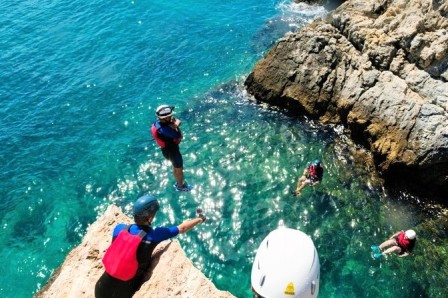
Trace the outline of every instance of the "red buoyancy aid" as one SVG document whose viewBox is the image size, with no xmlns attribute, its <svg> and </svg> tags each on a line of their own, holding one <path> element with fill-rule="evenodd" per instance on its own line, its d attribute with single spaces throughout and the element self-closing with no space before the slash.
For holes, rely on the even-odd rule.
<svg viewBox="0 0 448 298">
<path fill-rule="evenodd" d="M 405 250 L 408 250 L 409 247 L 411 242 L 410 240 L 405 238 L 405 232 L 403 232 L 399 234 L 397 238 L 397 242 L 400 247 Z"/>
<path fill-rule="evenodd" d="M 158 145 L 162 148 L 164 148 L 166 144 L 165 143 L 159 136 L 158 133 L 158 129 L 154 123 L 151 128 L 151 132 L 153 137 Z M 160 129 L 160 126 L 159 127 Z"/>
<path fill-rule="evenodd" d="M 310 178 L 317 179 L 318 179 L 317 172 L 315 166 L 316 165 L 311 165 L 308 167 L 309 175 L 310 173 Z"/>
<path fill-rule="evenodd" d="M 125 228 L 121 230 L 117 237 L 108 248 L 102 260 L 105 267 L 105 271 L 111 276 L 123 281 L 127 281 L 135 277 L 138 269 L 137 250 L 142 240 L 146 236 L 146 232 L 142 230 L 136 236 L 129 233 L 130 226 L 125 226 Z"/>
<path fill-rule="evenodd" d="M 161 137 L 159 133 L 159 128 L 160 130 L 161 126 L 159 122 L 155 122 L 151 127 L 151 133 L 156 142 L 161 148 L 165 148 L 166 144 L 166 140 L 165 142 Z M 182 138 L 177 138 L 179 139 L 173 139 L 174 144 L 178 145 L 181 142 Z"/>
</svg>

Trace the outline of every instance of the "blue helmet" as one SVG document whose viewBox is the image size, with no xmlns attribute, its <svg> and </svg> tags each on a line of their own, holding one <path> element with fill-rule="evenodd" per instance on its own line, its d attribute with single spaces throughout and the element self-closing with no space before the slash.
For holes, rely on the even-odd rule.
<svg viewBox="0 0 448 298">
<path fill-rule="evenodd" d="M 155 196 L 151 195 L 145 195 L 141 197 L 134 203 L 133 210 L 133 215 L 136 216 L 140 217 L 153 216 L 158 211 L 160 207 L 158 201 Z"/>
<path fill-rule="evenodd" d="M 321 163 L 321 161 L 317 159 L 313 161 L 313 164 L 316 165 L 320 165 Z"/>
</svg>

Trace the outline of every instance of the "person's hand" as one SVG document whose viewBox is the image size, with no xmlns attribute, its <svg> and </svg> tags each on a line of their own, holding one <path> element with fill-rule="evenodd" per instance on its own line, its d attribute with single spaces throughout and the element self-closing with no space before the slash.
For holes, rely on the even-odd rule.
<svg viewBox="0 0 448 298">
<path fill-rule="evenodd" d="M 206 220 L 206 217 L 203 213 L 202 209 L 201 208 L 197 208 L 198 217 L 201 218 L 203 224 Z"/>
<path fill-rule="evenodd" d="M 181 120 L 177 119 L 173 117 L 172 119 L 172 123 L 176 126 L 179 127 L 181 124 Z"/>
</svg>

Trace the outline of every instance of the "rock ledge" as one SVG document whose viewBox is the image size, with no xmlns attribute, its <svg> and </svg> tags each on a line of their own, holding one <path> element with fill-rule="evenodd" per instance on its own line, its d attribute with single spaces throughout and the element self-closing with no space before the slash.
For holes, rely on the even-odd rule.
<svg viewBox="0 0 448 298">
<path fill-rule="evenodd" d="M 101 261 L 105 251 L 110 244 L 112 230 L 116 224 L 124 222 L 132 223 L 132 220 L 123 214 L 120 208 L 111 205 L 104 214 L 88 228 L 87 233 L 84 237 L 82 243 L 71 251 L 60 268 L 58 268 L 44 288 L 35 295 L 36 298 L 53 297 L 94 297 L 94 291 L 95 283 L 104 271 Z M 228 298 L 235 297 L 228 292 L 218 290 L 211 281 L 206 278 L 192 263 L 186 256 L 178 240 L 161 242 L 153 253 L 154 260 L 151 268 L 148 273 L 149 280 L 143 284 L 141 288 L 133 297 L 215 297 Z"/>
</svg>

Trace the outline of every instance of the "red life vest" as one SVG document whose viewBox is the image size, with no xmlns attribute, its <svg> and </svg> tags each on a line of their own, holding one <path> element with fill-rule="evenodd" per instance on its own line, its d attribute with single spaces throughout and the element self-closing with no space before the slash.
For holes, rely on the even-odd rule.
<svg viewBox="0 0 448 298">
<path fill-rule="evenodd" d="M 397 238 L 397 242 L 400 247 L 405 250 L 408 250 L 409 247 L 411 242 L 410 240 L 405 238 L 405 232 L 403 232 L 399 234 Z"/>
<path fill-rule="evenodd" d="M 129 233 L 130 226 L 127 226 L 121 230 L 117 237 L 108 248 L 102 260 L 105 267 L 105 271 L 111 276 L 123 281 L 127 281 L 133 278 L 136 274 L 138 269 L 137 251 L 142 239 L 147 235 L 145 231 L 141 230 L 138 235 L 133 235 Z"/>
<path fill-rule="evenodd" d="M 161 127 L 160 123 L 159 122 L 155 122 L 151 127 L 151 133 L 156 142 L 161 148 L 165 148 L 166 146 L 166 141 L 162 139 L 161 134 L 160 136 L 159 130 Z M 172 139 L 174 144 L 178 145 L 181 142 L 182 138 L 177 138 L 179 139 Z"/>
<path fill-rule="evenodd" d="M 308 168 L 309 174 L 310 174 L 310 178 L 317 179 L 318 179 L 317 173 L 316 169 L 314 165 L 310 165 Z"/>
<path fill-rule="evenodd" d="M 151 128 L 151 131 L 152 135 L 156 142 L 161 148 L 165 148 L 165 142 L 160 138 L 158 133 L 158 129 L 154 123 Z M 159 127 L 160 129 L 160 126 Z"/>
</svg>

